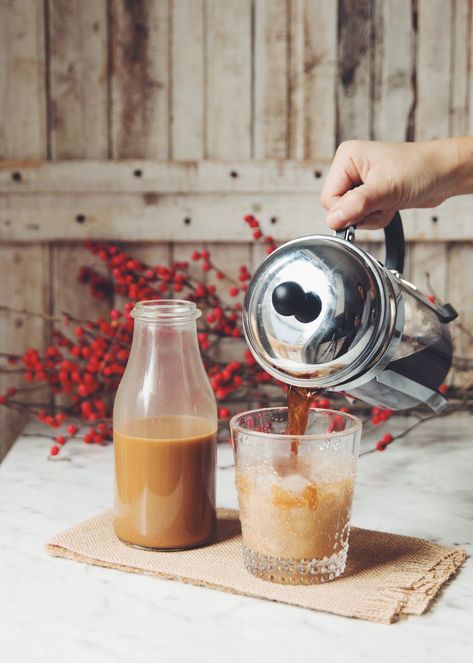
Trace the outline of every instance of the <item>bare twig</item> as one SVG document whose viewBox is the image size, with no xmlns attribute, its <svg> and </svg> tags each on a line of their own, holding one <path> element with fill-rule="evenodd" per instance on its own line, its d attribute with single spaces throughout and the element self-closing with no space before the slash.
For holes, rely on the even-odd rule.
<svg viewBox="0 0 473 663">
<path fill-rule="evenodd" d="M 389 444 L 404 437 L 413 430 L 419 426 L 433 419 L 437 419 L 441 417 L 449 416 L 454 413 L 463 408 L 465 404 L 461 403 L 450 410 L 444 413 L 435 413 L 431 415 L 421 418 L 418 421 L 407 428 L 400 433 L 394 436 L 392 440 Z M 365 451 L 359 454 L 359 458 L 378 451 L 377 447 L 373 447 L 373 448 Z"/>
<path fill-rule="evenodd" d="M 4 305 L 0 305 L 0 312 L 25 315 L 29 317 L 35 317 L 60 324 L 64 324 L 71 322 L 85 326 L 84 333 L 89 336 L 106 338 L 108 341 L 110 337 L 95 329 L 91 329 L 87 327 L 87 324 L 97 325 L 93 321 L 86 319 L 81 319 L 71 315 L 65 311 L 61 311 L 63 317 L 54 316 L 49 314 L 34 312 L 27 309 L 17 309 Z M 124 347 L 129 348 L 130 344 L 119 339 L 115 339 L 114 342 Z"/>
</svg>

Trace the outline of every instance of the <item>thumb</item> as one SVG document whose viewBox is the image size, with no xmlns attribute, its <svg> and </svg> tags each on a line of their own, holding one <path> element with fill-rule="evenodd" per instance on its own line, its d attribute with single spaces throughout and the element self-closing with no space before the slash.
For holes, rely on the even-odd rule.
<svg viewBox="0 0 473 663">
<path fill-rule="evenodd" d="M 380 211 L 385 198 L 382 194 L 373 187 L 367 184 L 363 184 L 350 190 L 340 197 L 330 210 L 326 220 L 329 227 L 335 230 L 342 229 L 350 225 L 358 223 L 366 217 Z"/>
</svg>

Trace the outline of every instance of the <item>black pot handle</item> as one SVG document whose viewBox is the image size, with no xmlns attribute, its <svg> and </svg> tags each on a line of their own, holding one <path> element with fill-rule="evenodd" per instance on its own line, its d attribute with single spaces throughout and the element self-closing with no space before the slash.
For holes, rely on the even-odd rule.
<svg viewBox="0 0 473 663">
<path fill-rule="evenodd" d="M 405 245 L 403 229 L 401 218 L 399 212 L 396 212 L 389 224 L 384 228 L 385 244 L 385 265 L 387 269 L 403 273 L 405 253 Z"/>
<path fill-rule="evenodd" d="M 399 212 L 396 212 L 388 225 L 384 228 L 385 244 L 385 265 L 387 269 L 403 273 L 405 252 L 405 245 L 403 229 L 401 218 Z M 352 226 L 336 232 L 337 237 L 350 241 L 354 241 L 354 232 L 357 226 Z"/>
</svg>

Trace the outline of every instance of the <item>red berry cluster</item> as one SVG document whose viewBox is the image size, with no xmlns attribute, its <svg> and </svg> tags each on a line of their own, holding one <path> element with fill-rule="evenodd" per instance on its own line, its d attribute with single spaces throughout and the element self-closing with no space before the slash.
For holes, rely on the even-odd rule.
<svg viewBox="0 0 473 663">
<path fill-rule="evenodd" d="M 198 251 L 197 250 L 192 253 L 192 260 L 196 262 L 200 262 L 203 272 L 207 274 L 212 271 L 218 281 L 222 281 L 226 280 L 229 284 L 228 293 L 231 297 L 237 297 L 242 292 L 246 291 L 246 285 L 241 286 L 233 279 L 229 277 L 222 271 L 216 267 L 212 260 L 210 252 L 208 250 Z M 203 292 L 207 291 L 209 295 L 216 296 L 217 288 L 215 284 L 209 284 L 207 287 L 203 286 Z M 240 273 L 248 273 L 248 280 L 250 277 L 247 266 L 242 266 L 240 269 Z"/>
<path fill-rule="evenodd" d="M 232 408 L 240 410 L 250 402 L 261 407 L 274 403 L 275 397 L 283 404 L 286 387 L 260 368 L 253 356 L 241 342 L 241 296 L 246 290 L 251 274 L 247 265 L 241 265 L 235 279 L 216 265 L 209 250 L 194 250 L 189 261 L 175 261 L 168 265 L 150 265 L 134 258 L 117 245 L 100 242 L 86 242 L 87 249 L 105 266 L 108 276 L 89 266 L 81 268 L 78 277 L 80 282 L 87 285 L 94 297 L 111 300 L 116 296 L 128 299 L 122 308 L 113 308 L 108 317 L 95 320 L 79 320 L 67 315 L 55 320 L 52 343 L 43 352 L 31 347 L 21 355 L 0 354 L 0 371 L 18 373 L 26 383 L 36 383 L 18 388 L 10 387 L 0 398 L 0 404 L 30 414 L 55 431 L 51 436 L 54 443 L 49 452 L 54 457 L 70 439 L 80 436 L 87 444 L 102 444 L 112 439 L 111 411 L 113 398 L 127 363 L 133 332 L 133 320 L 129 313 L 138 300 L 176 297 L 195 301 L 204 314 L 199 320 L 198 339 L 207 372 L 219 404 L 219 417 L 225 420 L 232 416 Z M 264 234 L 258 220 L 252 215 L 247 215 L 244 220 L 251 230 L 255 241 L 265 246 L 268 254 L 275 250 L 276 246 L 273 238 Z M 44 405 L 34 405 L 21 399 L 21 393 L 32 387 L 43 387 L 49 394 Z M 231 354 L 241 353 L 241 360 L 223 361 L 217 348 L 224 338 L 234 339 L 237 344 Z M 373 407 L 371 419 L 374 426 L 390 418 L 392 411 Z M 329 408 L 335 405 L 324 396 L 314 403 L 314 407 Z M 191 263 L 201 265 L 202 277 L 197 279 L 189 268 Z M 61 394 L 61 403 L 50 408 L 51 397 Z M 341 417 L 341 422 L 334 419 L 334 431 L 344 423 Z M 349 408 L 341 407 L 340 412 L 346 412 Z"/>
<path fill-rule="evenodd" d="M 373 407 L 371 411 L 371 423 L 376 426 L 377 425 L 388 420 L 393 414 L 393 410 L 388 408 Z"/>
<path fill-rule="evenodd" d="M 377 426 L 386 421 L 390 419 L 393 414 L 393 410 L 387 408 L 373 407 L 371 411 L 371 422 L 373 426 Z M 388 445 L 392 443 L 395 438 L 390 433 L 386 433 L 383 437 L 376 442 L 375 446 L 375 450 L 380 451 L 384 451 Z"/>
<path fill-rule="evenodd" d="M 276 248 L 276 245 L 274 240 L 271 236 L 265 235 L 261 229 L 261 226 L 259 222 L 252 214 L 244 216 L 244 220 L 253 231 L 252 235 L 254 240 L 263 243 L 267 245 L 267 251 L 266 251 L 268 255 L 272 253 Z"/>
<path fill-rule="evenodd" d="M 376 450 L 380 451 L 384 451 L 388 445 L 392 443 L 395 439 L 392 434 L 387 433 L 379 440 L 377 442 L 375 446 Z"/>
<path fill-rule="evenodd" d="M 0 394 L 0 404 L 5 405 L 9 404 L 11 400 L 11 398 L 15 396 L 17 389 L 12 387 L 10 387 L 5 394 Z"/>
<path fill-rule="evenodd" d="M 34 347 L 29 349 L 19 358 L 25 369 L 24 378 L 25 382 L 37 382 L 44 386 L 48 386 L 52 394 L 63 394 L 68 396 L 68 404 L 60 412 L 50 413 L 44 407 L 32 412 L 40 422 L 52 428 L 58 428 L 71 418 L 91 424 L 83 439 L 87 443 L 102 443 L 111 439 L 110 412 L 111 396 L 115 392 L 124 371 L 129 354 L 133 325 L 132 319 L 113 309 L 110 314 L 110 319 L 106 320 L 102 318 L 95 322 L 87 321 L 75 326 L 73 320 L 67 317 L 62 322 L 63 330 L 56 329 L 53 334 L 55 344 L 48 347 L 42 357 Z M 55 437 L 56 444 L 51 448 L 51 454 L 56 455 L 64 444 L 78 432 L 78 426 L 71 423 L 67 428 L 67 434 L 62 434 Z M 28 407 L 15 402 L 14 406 Z"/>
<path fill-rule="evenodd" d="M 154 266 L 147 265 L 133 258 L 117 245 L 90 241 L 86 243 L 86 247 L 106 265 L 111 275 L 111 280 L 89 267 L 80 269 L 79 277 L 80 281 L 89 285 L 93 296 L 101 296 L 101 292 L 111 292 L 128 298 L 132 303 L 141 300 L 168 297 L 183 290 L 184 285 L 190 280 L 186 271 L 190 267 L 188 262 L 174 261 L 171 266 L 158 265 Z"/>
<path fill-rule="evenodd" d="M 241 265 L 235 278 L 228 275 L 214 263 L 209 250 L 193 251 L 190 261 L 175 261 L 168 265 L 150 265 L 134 258 L 116 244 L 88 241 L 85 246 L 105 266 L 105 271 L 88 266 L 81 267 L 78 276 L 79 282 L 87 285 L 93 297 L 112 301 L 116 295 L 128 299 L 122 309 L 114 307 L 106 319 L 79 320 L 67 315 L 55 320 L 52 344 L 43 352 L 31 347 L 21 355 L 1 355 L 5 368 L 0 363 L 0 371 L 20 373 L 25 382 L 46 389 L 53 396 L 61 394 L 62 402 L 51 408 L 48 403 L 32 405 L 18 396 L 30 387 L 11 388 L 0 396 L 0 404 L 32 415 L 51 429 L 62 429 L 51 435 L 54 443 L 50 450 L 51 455 L 57 455 L 63 446 L 80 431 L 82 439 L 87 443 L 101 444 L 112 438 L 111 409 L 114 394 L 122 376 L 128 359 L 133 331 L 133 322 L 130 312 L 135 302 L 144 299 L 177 297 L 195 301 L 204 314 L 199 322 L 198 339 L 208 373 L 218 401 L 220 418 L 227 419 L 231 416 L 230 404 L 250 401 L 268 404 L 269 397 L 265 390 L 267 384 L 276 384 L 275 380 L 258 366 L 252 355 L 241 346 L 242 360 L 227 362 L 219 360 L 217 349 L 222 338 L 242 339 L 240 296 L 246 291 L 251 275 L 248 265 Z M 263 234 L 259 222 L 252 214 L 244 218 L 252 230 L 254 240 L 267 245 L 268 253 L 275 249 L 274 239 Z M 201 264 L 202 278 L 196 278 L 190 270 L 191 262 Z M 6 366 L 19 366 L 13 370 Z"/>
<path fill-rule="evenodd" d="M 224 365 L 214 365 L 208 370 L 211 385 L 214 390 L 216 397 L 219 401 L 224 400 L 231 394 L 236 395 L 239 389 L 244 385 L 245 377 L 249 377 L 246 373 L 245 369 L 240 361 L 233 361 Z"/>
</svg>

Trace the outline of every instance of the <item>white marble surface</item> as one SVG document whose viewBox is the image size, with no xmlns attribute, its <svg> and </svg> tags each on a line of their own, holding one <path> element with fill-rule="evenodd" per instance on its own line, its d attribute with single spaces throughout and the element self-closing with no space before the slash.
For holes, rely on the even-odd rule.
<svg viewBox="0 0 473 663">
<path fill-rule="evenodd" d="M 144 662 L 214 662 L 266 661 L 387 662 L 462 662 L 472 659 L 473 565 L 468 559 L 460 573 L 446 588 L 430 613 L 421 617 L 411 617 L 391 626 L 379 625 L 190 586 L 49 557 L 44 550 L 44 543 L 55 533 L 110 506 L 112 491 L 112 447 L 85 447 L 79 442 L 68 445 L 61 461 L 47 462 L 48 441 L 41 438 L 21 437 L 0 467 L 0 661 L 7 663 Z M 473 527 L 473 468 L 472 417 L 455 416 L 427 423 L 385 452 L 361 458 L 353 520 L 355 525 L 428 538 L 437 542 L 464 546 L 471 554 Z M 232 469 L 218 471 L 218 505 L 236 507 Z M 219 448 L 219 464 L 232 462 L 229 447 Z M 390 430 L 405 423 L 400 421 L 389 426 Z"/>
</svg>

